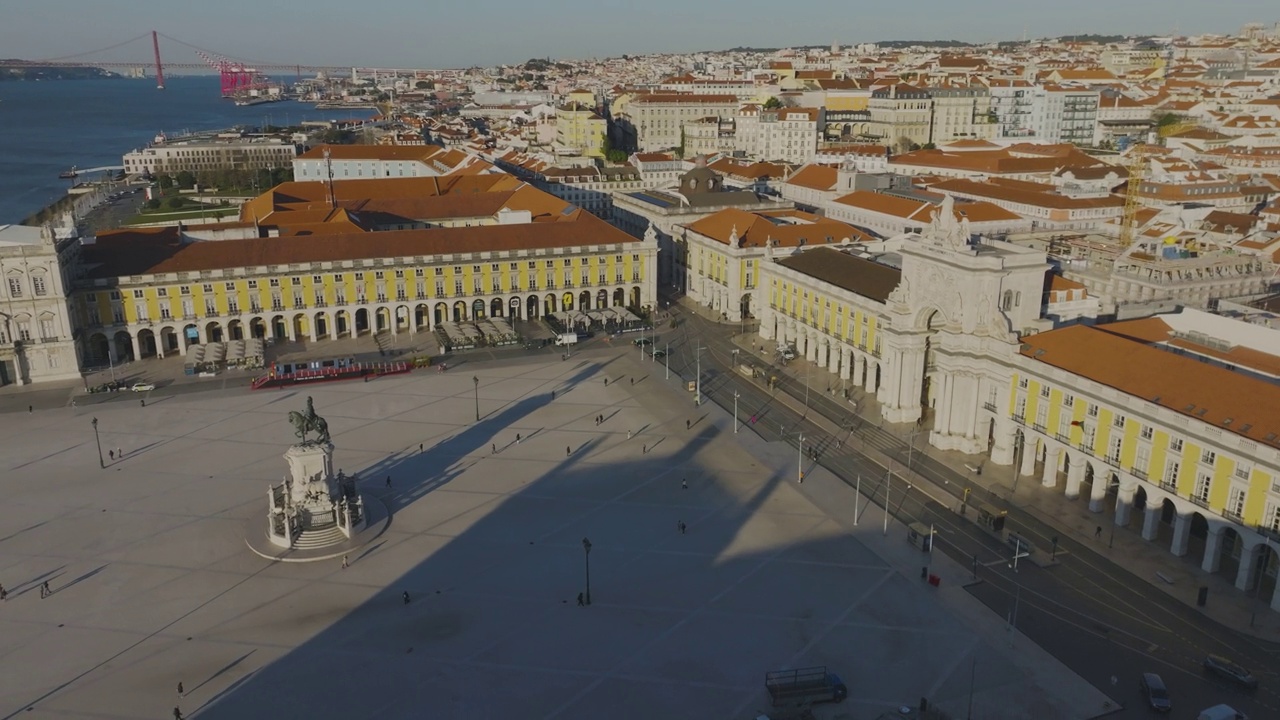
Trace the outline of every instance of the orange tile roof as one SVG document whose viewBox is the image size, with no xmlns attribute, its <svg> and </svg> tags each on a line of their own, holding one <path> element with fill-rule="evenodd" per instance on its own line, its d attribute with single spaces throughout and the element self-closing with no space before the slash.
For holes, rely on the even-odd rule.
<svg viewBox="0 0 1280 720">
<path fill-rule="evenodd" d="M 1186 356 L 1160 349 L 1098 327 L 1076 325 L 1024 337 L 1021 354 L 1042 363 L 1059 368 L 1192 418 L 1271 447 L 1280 448 L 1280 386 Z"/>
<path fill-rule="evenodd" d="M 831 191 L 835 189 L 838 178 L 838 169 L 832 166 L 818 165 L 806 165 L 786 180 L 786 184 L 822 191 Z"/>
<path fill-rule="evenodd" d="M 764 248 L 771 239 L 780 247 L 795 247 L 828 243 L 838 243 L 847 238 L 854 242 L 868 242 L 875 239 L 851 225 L 819 216 L 794 210 L 754 212 L 732 208 L 722 210 L 685 226 L 691 230 L 728 246 L 732 235 L 735 231 L 743 248 Z M 798 223 L 775 223 L 769 218 L 796 218 L 802 221 Z"/>
</svg>

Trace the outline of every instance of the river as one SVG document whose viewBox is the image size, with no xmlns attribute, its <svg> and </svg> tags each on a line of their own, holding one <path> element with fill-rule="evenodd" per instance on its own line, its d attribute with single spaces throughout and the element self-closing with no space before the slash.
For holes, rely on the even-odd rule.
<svg viewBox="0 0 1280 720">
<path fill-rule="evenodd" d="M 205 131 L 241 125 L 286 124 L 309 120 L 365 118 L 375 113 L 369 110 L 315 110 L 311 104 L 290 101 L 242 107 L 220 97 L 217 76 L 166 77 L 166 90 L 157 90 L 152 79 L 104 79 L 31 82 L 0 81 L 0 224 L 18 222 L 63 195 L 71 181 L 58 179 L 58 174 L 74 165 L 80 168 L 122 165 L 122 154 L 150 143 L 159 131 L 173 136 L 184 131 Z"/>
</svg>

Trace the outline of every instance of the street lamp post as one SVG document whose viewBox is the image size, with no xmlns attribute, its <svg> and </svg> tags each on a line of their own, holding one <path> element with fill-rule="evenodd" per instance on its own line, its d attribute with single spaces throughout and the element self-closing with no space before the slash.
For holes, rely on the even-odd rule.
<svg viewBox="0 0 1280 720">
<path fill-rule="evenodd" d="M 738 400 L 740 396 L 739 392 L 736 389 L 734 392 L 734 413 L 733 417 L 734 421 L 734 434 L 738 434 Z"/>
<path fill-rule="evenodd" d="M 803 464 L 803 433 L 799 433 L 798 452 L 798 482 L 802 484 L 804 479 Z"/>
<path fill-rule="evenodd" d="M 696 350 L 696 368 L 695 391 L 695 405 L 700 407 L 701 401 L 701 382 L 700 359 L 700 354 L 702 350 L 707 349 L 703 346 L 699 345 Z"/>
<path fill-rule="evenodd" d="M 100 464 L 100 468 L 105 469 L 105 463 L 102 456 L 100 439 L 98 431 L 98 419 L 95 417 L 90 420 L 95 434 L 95 440 L 98 452 Z"/>
<path fill-rule="evenodd" d="M 891 480 L 891 470 L 886 467 L 886 488 L 885 505 L 884 520 L 883 535 L 887 536 L 888 530 L 890 496 Z"/>
<path fill-rule="evenodd" d="M 1108 491 L 1112 488 L 1117 489 L 1117 502 L 1115 506 L 1113 506 L 1113 516 L 1110 523 L 1110 527 L 1108 545 L 1109 549 L 1113 548 L 1116 520 L 1117 519 L 1115 513 L 1118 506 L 1118 493 L 1120 486 L 1120 480 L 1117 478 L 1114 483 L 1108 486 Z"/>
<path fill-rule="evenodd" d="M 1019 433 L 1017 439 L 1014 450 L 1013 477 L 1012 489 L 1011 494 L 1016 494 L 1016 489 L 1020 474 L 1020 465 L 1026 449 L 1026 440 L 1025 435 Z"/>
<path fill-rule="evenodd" d="M 584 537 L 582 543 L 584 549 L 585 563 L 585 577 L 586 583 L 585 604 L 591 605 L 590 575 L 590 570 L 589 557 L 592 545 L 588 538 Z"/>
<path fill-rule="evenodd" d="M 480 419 L 480 415 L 478 399 L 478 388 L 479 380 L 477 376 L 473 376 L 473 382 L 475 393 L 475 415 L 477 423 Z"/>
<path fill-rule="evenodd" d="M 670 373 L 669 370 L 670 355 L 669 348 L 669 340 L 665 347 L 664 357 L 665 371 L 665 379 L 669 380 Z"/>
</svg>

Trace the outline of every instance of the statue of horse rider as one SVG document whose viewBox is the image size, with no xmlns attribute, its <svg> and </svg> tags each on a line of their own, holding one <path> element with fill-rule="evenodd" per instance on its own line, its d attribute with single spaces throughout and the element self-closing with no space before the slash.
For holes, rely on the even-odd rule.
<svg viewBox="0 0 1280 720">
<path fill-rule="evenodd" d="M 288 419 L 296 434 L 301 440 L 303 445 L 310 444 L 322 444 L 330 442 L 330 437 L 325 419 L 317 415 L 314 410 L 312 397 L 308 396 L 306 402 L 306 408 L 304 413 L 289 411 Z M 310 432 L 316 433 L 316 438 L 309 443 L 306 436 Z"/>
</svg>

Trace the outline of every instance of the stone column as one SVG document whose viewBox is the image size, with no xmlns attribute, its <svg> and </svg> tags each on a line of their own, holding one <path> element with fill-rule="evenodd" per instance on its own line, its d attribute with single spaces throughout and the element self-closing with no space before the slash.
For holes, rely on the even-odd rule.
<svg viewBox="0 0 1280 720">
<path fill-rule="evenodd" d="M 1136 483 L 1127 488 L 1122 484 L 1118 490 L 1113 519 L 1114 524 L 1118 526 L 1128 526 L 1133 500 L 1137 488 Z"/>
<path fill-rule="evenodd" d="M 837 375 L 840 371 L 842 349 L 838 343 L 839 342 L 828 340 L 828 370 L 832 373 Z"/>
<path fill-rule="evenodd" d="M 852 367 L 853 354 L 851 348 L 842 345 L 840 349 L 841 356 L 840 369 L 840 378 L 845 381 L 849 381 L 852 376 Z"/>
<path fill-rule="evenodd" d="M 1099 513 L 1103 511 L 1103 506 L 1107 493 L 1110 477 L 1109 473 L 1101 477 L 1095 472 L 1093 480 L 1091 493 L 1089 503 L 1089 508 L 1091 512 Z"/>
<path fill-rule="evenodd" d="M 951 435 L 951 416 L 954 393 L 955 378 L 949 373 L 939 373 L 940 385 L 936 396 L 935 407 L 935 431 L 944 435 Z"/>
<path fill-rule="evenodd" d="M 130 338 L 131 342 L 134 360 L 140 360 L 141 358 L 140 345 L 137 332 L 135 332 L 130 334 Z"/>
<path fill-rule="evenodd" d="M 805 358 L 811 363 L 818 364 L 819 345 L 812 333 L 806 327 L 805 338 L 806 343 L 805 352 Z"/>
<path fill-rule="evenodd" d="M 1280 612 L 1280 592 L 1274 592 L 1270 606 L 1271 610 L 1276 612 Z"/>
<path fill-rule="evenodd" d="M 318 323 L 316 314 L 309 314 L 307 318 L 308 333 L 311 341 L 314 343 L 318 340 L 318 328 L 317 330 Z"/>
<path fill-rule="evenodd" d="M 1219 569 L 1221 555 L 1220 550 L 1223 531 L 1220 529 L 1213 532 L 1212 527 L 1207 534 L 1201 568 L 1208 573 L 1214 573 Z"/>
<path fill-rule="evenodd" d="M 1019 452 L 1021 453 L 1020 461 L 1019 474 L 1024 477 L 1033 476 L 1035 469 L 1035 462 L 1038 449 L 1036 437 L 1024 431 L 1024 436 L 1022 448 Z"/>
<path fill-rule="evenodd" d="M 1162 507 L 1158 505 L 1149 505 L 1144 509 L 1144 518 L 1142 532 L 1142 538 L 1149 541 L 1154 540 L 1158 534 L 1158 528 L 1162 511 Z"/>
<path fill-rule="evenodd" d="M 1068 499 L 1077 499 L 1080 495 L 1080 490 L 1084 479 L 1086 468 L 1085 462 L 1078 460 L 1071 461 L 1068 467 L 1065 495 Z"/>
<path fill-rule="evenodd" d="M 865 384 L 864 373 L 867 362 L 864 356 L 858 352 L 854 352 L 852 355 L 853 364 L 852 385 L 857 386 Z"/>
<path fill-rule="evenodd" d="M 1061 450 L 1058 446 L 1046 445 L 1046 455 L 1042 475 L 1042 486 L 1048 488 L 1052 488 L 1056 486 L 1058 470 L 1058 465 L 1060 458 Z"/>
<path fill-rule="evenodd" d="M 1178 513 L 1175 518 L 1173 539 L 1171 544 L 1170 551 L 1173 555 L 1180 557 L 1187 555 L 1191 516 L 1188 514 Z"/>
<path fill-rule="evenodd" d="M 1254 546 L 1246 546 L 1242 551 L 1235 582 L 1235 586 L 1238 590 L 1247 591 L 1253 570 L 1254 560 L 1256 557 L 1256 545 Z"/>
<path fill-rule="evenodd" d="M 867 393 L 879 393 L 876 384 L 876 377 L 879 367 L 879 361 L 868 359 L 866 362 L 866 375 L 864 383 L 864 388 Z"/>
<path fill-rule="evenodd" d="M 992 435 L 994 440 L 990 454 L 992 463 L 1001 466 L 1009 466 L 1014 462 L 1013 449 L 1014 429 L 1010 420 L 1004 417 L 997 417 L 993 419 L 995 425 Z"/>
</svg>

